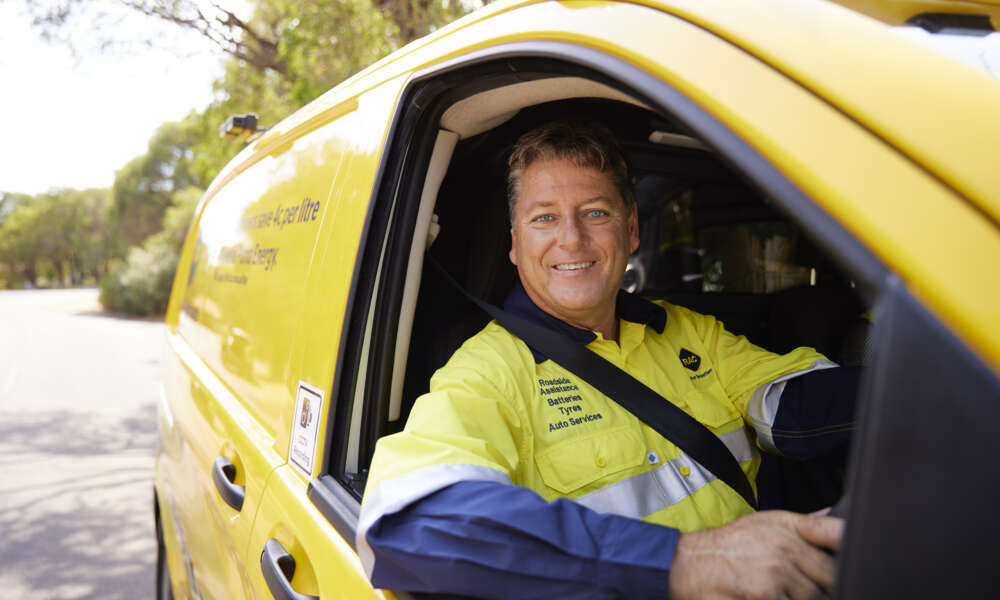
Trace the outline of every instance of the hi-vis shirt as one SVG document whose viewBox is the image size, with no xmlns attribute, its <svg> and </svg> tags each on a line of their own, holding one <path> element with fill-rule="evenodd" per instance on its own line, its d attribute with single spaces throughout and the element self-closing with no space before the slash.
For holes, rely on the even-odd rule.
<svg viewBox="0 0 1000 600">
<path fill-rule="evenodd" d="M 455 564 L 480 565 L 469 572 L 469 586 L 446 590 L 486 597 L 579 595 L 575 588 L 551 581 L 567 575 L 578 576 L 607 597 L 662 595 L 677 534 L 722 525 L 753 510 L 736 492 L 647 425 L 578 376 L 536 352 L 493 321 L 464 344 L 431 380 L 430 392 L 417 400 L 403 432 L 378 440 L 359 523 L 357 546 L 363 563 L 376 586 L 441 591 L 432 576 L 435 555 L 442 560 L 444 577 L 456 580 Z M 506 309 L 562 332 L 629 373 L 701 422 L 726 444 L 753 483 L 760 460 L 756 445 L 776 451 L 772 432 L 784 383 L 797 375 L 836 366 L 812 349 L 802 347 L 784 356 L 770 353 L 727 331 L 714 318 L 663 302 L 649 302 L 623 292 L 618 295 L 619 343 L 603 339 L 599 333 L 577 329 L 537 309 L 518 284 L 505 304 Z M 545 582 L 525 583 L 527 561 L 544 566 L 536 575 Z M 412 573 L 427 572 L 426 580 L 413 581 Z M 576 539 L 572 528 L 582 528 L 584 540 Z M 552 578 L 553 570 L 570 570 Z"/>
</svg>

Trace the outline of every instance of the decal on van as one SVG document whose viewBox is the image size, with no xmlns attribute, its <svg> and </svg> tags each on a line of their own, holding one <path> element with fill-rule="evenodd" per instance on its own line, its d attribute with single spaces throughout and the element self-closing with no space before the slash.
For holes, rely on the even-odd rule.
<svg viewBox="0 0 1000 600">
<path fill-rule="evenodd" d="M 317 388 L 299 380 L 289 451 L 289 462 L 308 478 L 311 478 L 318 434 L 319 417 L 323 401 L 323 392 Z"/>
</svg>

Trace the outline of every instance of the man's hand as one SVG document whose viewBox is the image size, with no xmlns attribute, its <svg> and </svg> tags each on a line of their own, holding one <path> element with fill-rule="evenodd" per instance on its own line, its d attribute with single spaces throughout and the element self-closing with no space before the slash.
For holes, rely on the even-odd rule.
<svg viewBox="0 0 1000 600">
<path fill-rule="evenodd" d="M 844 523 L 841 519 L 825 516 L 825 511 L 808 515 L 779 511 L 766 511 L 743 517 L 723 527 L 681 535 L 670 571 L 669 598 L 675 600 L 694 598 L 806 599 L 827 598 L 833 582 L 834 558 L 822 549 L 837 550 L 840 544 Z"/>
</svg>

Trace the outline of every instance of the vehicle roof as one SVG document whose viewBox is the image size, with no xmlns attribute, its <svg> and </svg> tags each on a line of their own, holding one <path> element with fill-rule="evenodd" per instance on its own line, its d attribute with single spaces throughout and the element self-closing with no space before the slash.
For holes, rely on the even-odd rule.
<svg viewBox="0 0 1000 600">
<path fill-rule="evenodd" d="M 901 149 L 931 174 L 963 197 L 995 224 L 1000 224 L 1000 173 L 987 147 L 1000 137 L 1000 121 L 995 114 L 1000 103 L 1000 81 L 900 37 L 884 24 L 846 8 L 820 0 L 642 0 L 643 4 L 684 19 L 721 37 L 782 72 L 889 143 Z M 354 76 L 283 121 L 230 165 L 227 171 L 244 162 L 251 163 L 298 131 L 327 120 L 322 113 L 383 81 L 462 53 L 462 49 L 436 49 L 434 43 L 455 31 L 481 23 L 488 28 L 490 18 L 538 0 L 500 0 L 410 44 Z"/>
<path fill-rule="evenodd" d="M 819 0 L 795 2 L 772 0 L 728 2 L 724 0 L 651 0 L 646 3 L 682 17 L 732 42 L 778 69 L 881 138 L 899 148 L 945 184 L 970 201 L 996 224 L 1000 224 L 1000 172 L 988 149 L 1000 134 L 1000 121 L 995 110 L 1000 104 L 1000 81 L 899 36 L 886 25 L 848 9 Z"/>
<path fill-rule="evenodd" d="M 831 0 L 833 1 L 887 23 L 901 26 L 915 16 L 928 13 L 940 13 L 970 15 L 984 15 L 990 17 L 994 28 L 1000 27 L 1000 0 Z"/>
</svg>

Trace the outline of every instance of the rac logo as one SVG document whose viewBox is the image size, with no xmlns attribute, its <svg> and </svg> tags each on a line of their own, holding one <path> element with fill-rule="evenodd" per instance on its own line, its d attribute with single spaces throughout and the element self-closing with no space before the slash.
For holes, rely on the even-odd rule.
<svg viewBox="0 0 1000 600">
<path fill-rule="evenodd" d="M 701 359 L 698 355 L 686 349 L 682 348 L 679 354 L 679 358 L 683 366 L 693 371 L 697 371 L 700 367 Z"/>
</svg>

